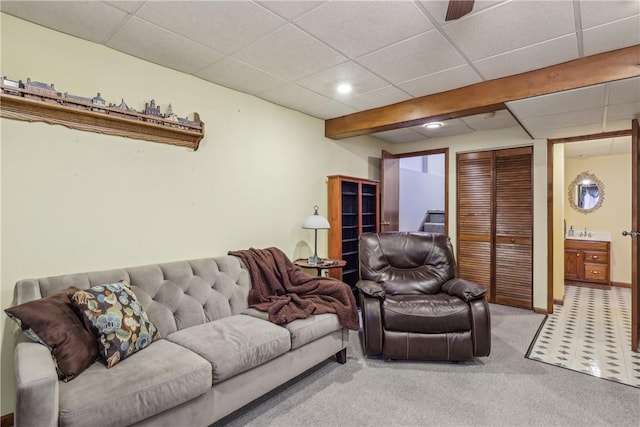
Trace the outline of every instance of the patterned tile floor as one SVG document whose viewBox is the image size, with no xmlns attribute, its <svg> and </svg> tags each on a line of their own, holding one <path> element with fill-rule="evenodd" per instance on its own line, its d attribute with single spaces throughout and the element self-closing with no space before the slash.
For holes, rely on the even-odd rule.
<svg viewBox="0 0 640 427">
<path fill-rule="evenodd" d="M 547 316 L 536 336 L 526 356 L 530 359 L 543 362 L 609 380 L 640 388 L 640 353 L 632 352 L 630 348 L 631 326 L 631 289 L 616 287 L 606 290 L 575 286 L 565 286 L 565 296 L 564 305 L 555 305 L 553 314 Z"/>
</svg>

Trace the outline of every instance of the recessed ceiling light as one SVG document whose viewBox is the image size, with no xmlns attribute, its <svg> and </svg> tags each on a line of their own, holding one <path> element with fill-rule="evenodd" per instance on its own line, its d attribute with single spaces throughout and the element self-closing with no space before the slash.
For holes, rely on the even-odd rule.
<svg viewBox="0 0 640 427">
<path fill-rule="evenodd" d="M 422 125 L 424 127 L 430 129 L 436 129 L 442 127 L 444 124 L 441 122 L 429 122 L 431 123 L 426 123 Z"/>
<path fill-rule="evenodd" d="M 343 83 L 337 86 L 337 91 L 342 94 L 346 94 L 351 92 L 352 91 L 352 87 L 350 84 L 346 83 Z"/>
</svg>

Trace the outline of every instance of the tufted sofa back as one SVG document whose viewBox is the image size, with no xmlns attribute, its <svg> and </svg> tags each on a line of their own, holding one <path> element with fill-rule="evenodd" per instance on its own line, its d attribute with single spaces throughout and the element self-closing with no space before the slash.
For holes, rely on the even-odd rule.
<svg viewBox="0 0 640 427">
<path fill-rule="evenodd" d="M 74 286 L 83 289 L 96 285 L 126 280 L 130 283 L 139 301 L 164 338 L 171 333 L 188 327 L 240 313 L 248 307 L 247 299 L 251 284 L 248 272 L 239 258 L 231 256 L 158 264 L 96 272 L 73 274 L 17 282 L 18 289 L 22 284 L 25 288 L 35 285 L 39 288 L 41 296 L 45 297 L 70 286 Z M 18 295 L 18 304 L 26 301 L 30 297 Z"/>
<path fill-rule="evenodd" d="M 359 237 L 360 278 L 364 280 L 369 280 L 383 284 L 387 294 L 437 294 L 445 282 L 455 277 L 456 265 L 449 237 L 445 235 L 419 232 L 389 232 L 387 233 L 364 233 Z"/>
</svg>

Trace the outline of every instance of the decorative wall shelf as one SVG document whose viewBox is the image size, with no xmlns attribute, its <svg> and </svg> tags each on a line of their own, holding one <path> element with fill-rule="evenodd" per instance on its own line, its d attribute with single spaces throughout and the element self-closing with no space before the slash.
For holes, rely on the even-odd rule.
<svg viewBox="0 0 640 427">
<path fill-rule="evenodd" d="M 173 123 L 161 119 L 157 120 L 160 124 L 144 121 L 144 116 L 140 113 L 138 119 L 134 118 L 122 117 L 121 111 L 105 106 L 100 106 L 100 111 L 93 111 L 57 103 L 24 98 L 19 96 L 0 93 L 0 117 L 31 122 L 42 122 L 50 124 L 58 124 L 73 129 L 162 143 L 191 148 L 197 150 L 200 142 L 204 135 L 204 122 L 198 128 L 186 129 L 175 127 Z M 195 121 L 199 121 L 199 115 L 195 112 Z"/>
</svg>

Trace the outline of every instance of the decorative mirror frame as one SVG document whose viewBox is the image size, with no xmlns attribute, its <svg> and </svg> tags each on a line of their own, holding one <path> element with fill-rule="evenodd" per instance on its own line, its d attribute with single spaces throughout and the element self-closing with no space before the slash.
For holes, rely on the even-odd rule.
<svg viewBox="0 0 640 427">
<path fill-rule="evenodd" d="M 568 197 L 570 206 L 577 211 L 585 214 L 593 212 L 601 207 L 605 197 L 604 184 L 593 174 L 588 171 L 583 171 L 569 184 L 568 191 Z M 586 180 L 588 180 L 597 185 L 600 193 L 597 203 L 591 208 L 585 209 L 577 205 L 576 200 L 576 186 Z"/>
</svg>

